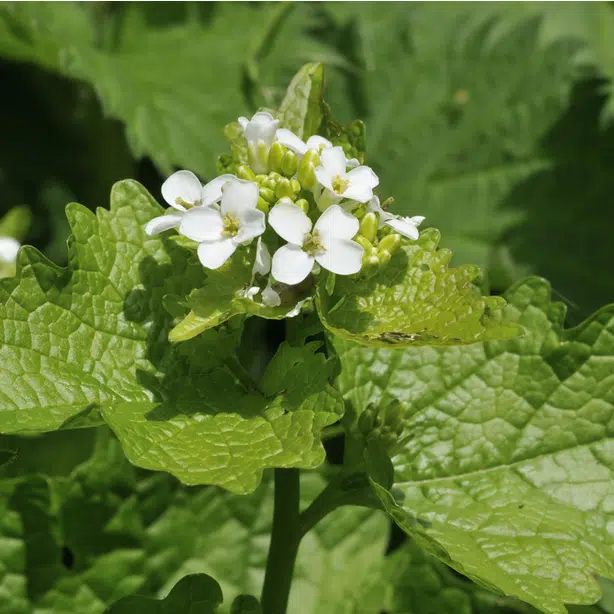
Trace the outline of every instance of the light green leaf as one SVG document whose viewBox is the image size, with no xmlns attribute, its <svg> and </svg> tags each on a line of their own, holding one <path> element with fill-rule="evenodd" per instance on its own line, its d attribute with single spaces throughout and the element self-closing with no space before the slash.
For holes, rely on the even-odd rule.
<svg viewBox="0 0 614 614">
<path fill-rule="evenodd" d="M 396 523 L 460 572 L 550 613 L 565 613 L 564 602 L 591 603 L 600 597 L 594 574 L 614 578 L 611 493 L 614 488 L 611 417 L 614 406 L 614 307 L 605 307 L 576 328 L 563 330 L 564 306 L 550 302 L 550 288 L 546 282 L 534 277 L 508 291 L 504 318 L 521 323 L 526 333 L 518 339 L 478 344 L 465 348 L 429 348 L 394 351 L 366 349 L 334 336 L 332 341 L 343 363 L 339 383 L 356 416 L 370 403 L 379 403 L 385 393 L 409 404 L 410 415 L 393 461 L 396 478 L 390 491 L 374 482 L 378 495 Z"/>
<path fill-rule="evenodd" d="M 111 197 L 111 211 L 99 210 L 96 216 L 80 205 L 69 205 L 68 214 L 72 229 L 69 269 L 59 269 L 30 247 L 22 249 L 18 277 L 0 284 L 0 433 L 37 432 L 99 424 L 103 418 L 118 434 L 130 460 L 144 467 L 171 472 L 189 483 L 216 483 L 241 493 L 255 489 L 264 468 L 278 466 L 315 467 L 323 461 L 324 453 L 319 437 L 320 430 L 338 419 L 343 404 L 319 406 L 307 403 L 299 407 L 281 395 L 269 399 L 249 387 L 233 355 L 240 336 L 240 326 L 229 323 L 177 347 L 166 341 L 172 318 L 161 305 L 166 294 L 185 296 L 205 282 L 203 268 L 191 252 L 164 238 L 145 236 L 143 224 L 162 210 L 142 187 L 130 180 L 115 185 Z"/>
<path fill-rule="evenodd" d="M 194 574 L 183 577 L 173 588 L 167 597 L 162 600 L 158 600 L 137 595 L 125 597 L 105 610 L 105 614 L 175 614 L 179 612 L 183 614 L 215 614 L 218 605 L 224 600 L 218 583 L 212 578 L 204 574 Z"/>
<path fill-rule="evenodd" d="M 305 141 L 312 135 L 317 134 L 324 116 L 323 107 L 324 73 L 324 66 L 318 62 L 305 65 L 299 70 L 290 83 L 279 108 L 280 126 L 290 130 Z"/>
<path fill-rule="evenodd" d="M 7 236 L 12 237 L 21 242 L 25 239 L 31 225 L 32 215 L 30 209 L 25 206 L 17 206 L 9 210 L 0 220 L 0 236 Z"/>
<path fill-rule="evenodd" d="M 499 297 L 481 297 L 472 283 L 480 273 L 477 267 L 467 265 L 451 269 L 447 266 L 451 256 L 449 250 L 437 250 L 439 233 L 432 229 L 422 233 L 417 241 L 405 240 L 388 265 L 373 276 L 357 278 L 337 277 L 332 294 L 326 287 L 326 278 L 318 283 L 317 296 L 318 311 L 325 326 L 335 334 L 373 346 L 460 345 L 487 339 L 508 338 L 519 334 L 519 326 L 501 320 L 500 312 L 505 302 Z"/>
</svg>

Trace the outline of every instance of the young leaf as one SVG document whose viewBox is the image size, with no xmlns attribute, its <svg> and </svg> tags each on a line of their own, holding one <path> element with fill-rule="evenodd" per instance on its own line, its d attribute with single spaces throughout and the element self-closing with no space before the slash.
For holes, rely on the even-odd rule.
<svg viewBox="0 0 614 614">
<path fill-rule="evenodd" d="M 281 103 L 279 109 L 280 126 L 290 130 L 305 142 L 311 136 L 317 133 L 323 118 L 324 65 L 317 63 L 312 63 L 305 65 L 299 70 L 290 83 L 284 98 Z"/>
<path fill-rule="evenodd" d="M 17 277 L 0 284 L 0 433 L 39 432 L 95 424 L 104 419 L 118 435 L 130 460 L 144 467 L 170 472 L 189 483 L 216 483 L 239 492 L 249 492 L 258 484 L 263 468 L 277 466 L 317 467 L 325 454 L 319 440 L 320 430 L 340 417 L 342 402 L 321 406 L 305 404 L 299 407 L 282 394 L 269 398 L 248 387 L 233 355 L 241 333 L 238 326 L 220 327 L 178 347 L 166 340 L 172 319 L 161 304 L 166 294 L 185 296 L 193 288 L 203 284 L 204 272 L 192 253 L 161 237 L 147 237 L 143 230 L 144 223 L 160 213 L 160 207 L 142 187 L 129 180 L 115 185 L 111 197 L 111 211 L 99 210 L 96 216 L 80 205 L 69 205 L 68 215 L 74 235 L 70 241 L 70 262 L 67 270 L 59 269 L 31 247 L 22 249 Z"/>
<path fill-rule="evenodd" d="M 161 600 L 136 595 L 123 598 L 105 610 L 105 614 L 214 614 L 223 600 L 222 592 L 218 583 L 208 575 L 202 574 L 192 574 L 184 577 L 175 585 L 167 597 Z"/>
<path fill-rule="evenodd" d="M 390 263 L 375 276 L 357 278 L 337 277 L 331 293 L 326 287 L 326 278 L 318 284 L 316 304 L 323 323 L 332 333 L 368 345 L 386 347 L 402 347 L 421 345 L 462 345 L 488 339 L 505 339 L 517 335 L 520 330 L 518 326 L 501 320 L 500 312 L 505 302 L 499 297 L 480 297 L 472 283 L 479 273 L 478 267 L 466 265 L 456 268 L 447 268 L 451 255 L 448 250 L 437 250 L 440 236 L 436 230 L 430 229 L 421 234 L 417 241 L 405 241 L 400 249 L 394 254 Z"/>
<path fill-rule="evenodd" d="M 564 602 L 590 603 L 600 596 L 594 574 L 614 577 L 613 539 L 608 529 L 613 521 L 609 494 L 613 487 L 612 432 L 614 353 L 614 307 L 605 307 L 575 329 L 563 329 L 564 306 L 550 302 L 550 288 L 545 281 L 533 277 L 509 290 L 504 317 L 522 324 L 525 335 L 509 341 L 488 342 L 464 348 L 430 348 L 395 351 L 366 349 L 336 337 L 331 338 L 343 362 L 339 385 L 357 414 L 382 399 L 384 391 L 409 405 L 411 412 L 394 458 L 395 480 L 391 490 L 373 482 L 383 504 L 398 524 L 455 569 L 485 585 L 528 602 L 548 613 L 565 613 Z"/>
</svg>

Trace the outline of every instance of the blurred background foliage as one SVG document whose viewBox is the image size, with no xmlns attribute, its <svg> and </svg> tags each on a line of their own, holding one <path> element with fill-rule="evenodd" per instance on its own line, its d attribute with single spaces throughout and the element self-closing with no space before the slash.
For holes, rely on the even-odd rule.
<svg viewBox="0 0 614 614">
<path fill-rule="evenodd" d="M 328 66 L 328 99 L 339 120 L 365 119 L 368 131 L 368 162 L 380 175 L 382 196 L 394 195 L 396 212 L 425 215 L 429 224 L 442 229 L 444 245 L 453 249 L 455 262 L 477 262 L 487 273 L 485 281 L 495 293 L 531 271 L 550 279 L 556 291 L 570 306 L 570 320 L 577 321 L 614 296 L 610 270 L 614 143 L 612 81 L 614 70 L 614 9 L 610 3 L 367 3 L 110 3 L 5 3 L 0 6 L 0 79 L 3 86 L 0 152 L 0 214 L 22 203 L 32 207 L 33 223 L 28 239 L 60 264 L 65 256 L 66 225 L 62 207 L 72 199 L 93 207 L 106 205 L 110 186 L 119 179 L 135 176 L 158 198 L 162 178 L 176 168 L 189 168 L 206 180 L 213 175 L 216 155 L 225 150 L 222 127 L 239 115 L 277 104 L 291 75 L 306 61 L 320 60 Z"/>
<path fill-rule="evenodd" d="M 28 206 L 2 223 L 58 263 L 65 264 L 67 232 L 64 207 L 72 199 L 94 208 L 107 205 L 111 184 L 128 176 L 138 179 L 159 199 L 162 179 L 176 168 L 189 168 L 206 180 L 214 176 L 216 155 L 226 150 L 223 125 L 262 106 L 275 108 L 292 74 L 306 61 L 322 61 L 328 69 L 327 98 L 338 120 L 364 119 L 367 124 L 367 161 L 381 176 L 381 197 L 394 196 L 397 213 L 426 216 L 428 224 L 442 229 L 443 245 L 454 250 L 454 261 L 480 264 L 485 272 L 484 284 L 498 293 L 529 272 L 549 278 L 559 299 L 567 301 L 572 324 L 614 297 L 611 269 L 614 185 L 614 97 L 614 7 L 609 3 L 383 3 L 188 3 L 176 2 L 0 3 L 0 218 L 16 206 Z M 3 470 L 8 477 L 43 471 L 48 476 L 71 476 L 69 481 L 52 483 L 63 492 L 61 505 L 36 486 L 33 507 L 47 515 L 46 551 L 53 563 L 45 581 L 64 583 L 42 612 L 73 612 L 62 600 L 90 585 L 97 596 L 74 607 L 97 613 L 116 596 L 113 572 L 131 585 L 118 589 L 160 591 L 168 570 L 149 552 L 166 552 L 164 543 L 149 544 L 141 534 L 157 515 L 134 501 L 148 498 L 150 480 L 177 493 L 177 506 L 184 511 L 193 499 L 207 527 L 211 516 L 199 500 L 213 489 L 181 489 L 168 476 L 147 476 L 126 467 L 121 453 L 112 463 L 105 443 L 89 462 L 96 439 L 93 431 L 69 431 L 34 439 L 1 438 L 2 447 L 18 451 L 17 459 Z M 479 597 L 473 585 L 424 563 L 431 582 L 407 583 L 409 565 L 385 559 L 382 578 L 399 567 L 399 585 L 390 595 L 390 612 L 446 610 L 421 589 L 448 591 L 449 612 L 533 611 L 491 595 Z M 101 527 L 126 541 L 132 554 L 138 541 L 141 558 L 156 564 L 130 572 L 107 558 L 116 547 Z M 31 585 L 6 594 L 23 600 L 7 613 L 22 614 L 48 589 Z M 19 538 L 11 517 L 26 504 L 12 494 L 0 532 L 11 545 Z M 612 584 L 604 584 L 605 598 L 598 607 L 569 609 L 574 612 L 614 612 Z M 186 570 L 219 571 L 193 562 L 190 533 L 185 539 Z M 238 518 L 257 498 L 226 504 Z M 381 550 L 386 539 L 386 528 L 374 529 Z M 169 539 L 175 549 L 177 522 L 173 521 Z M 405 545 L 397 557 L 415 557 Z M 166 500 L 156 490 L 156 506 Z M 31 573 L 27 566 L 12 575 Z M 82 505 L 85 492 L 91 508 Z"/>
</svg>

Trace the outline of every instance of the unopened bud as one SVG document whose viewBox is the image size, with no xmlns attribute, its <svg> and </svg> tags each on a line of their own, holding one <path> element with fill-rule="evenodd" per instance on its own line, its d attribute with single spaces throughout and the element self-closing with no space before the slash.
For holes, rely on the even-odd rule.
<svg viewBox="0 0 614 614">
<path fill-rule="evenodd" d="M 365 251 L 365 256 L 363 256 L 363 260 L 374 252 L 374 247 L 372 243 L 366 238 L 362 234 L 358 234 L 354 239 L 358 244 L 362 246 Z"/>
<path fill-rule="evenodd" d="M 299 181 L 296 179 L 292 179 L 290 180 L 291 182 L 292 188 L 295 194 L 297 194 L 299 193 L 301 189 L 301 185 Z"/>
<path fill-rule="evenodd" d="M 279 142 L 274 142 L 271 147 L 269 151 L 268 160 L 269 166 L 272 170 L 277 172 L 281 171 L 282 167 L 282 162 L 287 151 L 285 147 Z"/>
<path fill-rule="evenodd" d="M 275 195 L 278 199 L 285 198 L 293 198 L 294 192 L 290 180 L 286 178 L 281 178 L 277 183 L 275 191 Z"/>
<path fill-rule="evenodd" d="M 380 250 L 378 247 L 377 255 L 380 265 L 385 265 L 389 263 L 392 257 L 390 253 L 386 250 Z"/>
<path fill-rule="evenodd" d="M 264 182 L 268 179 L 268 175 L 266 174 L 256 174 L 256 182 L 260 185 L 264 185 Z"/>
<path fill-rule="evenodd" d="M 252 181 L 257 181 L 257 177 L 249 166 L 245 165 L 242 165 L 237 168 L 236 175 L 241 179 Z"/>
<path fill-rule="evenodd" d="M 305 199 L 300 199 L 295 202 L 295 203 L 298 207 L 302 209 L 305 214 L 308 214 L 309 210 L 309 204 L 307 200 Z"/>
<path fill-rule="evenodd" d="M 275 190 L 277 186 L 277 182 L 278 180 L 270 175 L 263 181 L 262 186 L 271 190 L 275 191 Z"/>
<path fill-rule="evenodd" d="M 261 197 L 259 197 L 258 200 L 257 204 L 257 208 L 265 213 L 268 213 L 270 206 L 269 208 L 269 203 L 266 201 Z"/>
<path fill-rule="evenodd" d="M 285 152 L 285 153 L 281 162 L 281 170 L 283 174 L 287 177 L 291 177 L 297 172 L 298 166 L 298 159 L 295 153 L 289 150 Z"/>
<path fill-rule="evenodd" d="M 269 203 L 271 203 L 275 202 L 276 198 L 275 197 L 275 193 L 272 189 L 265 187 L 261 187 L 259 191 L 260 197 L 262 198 Z"/>
<path fill-rule="evenodd" d="M 399 248 L 401 241 L 401 236 L 396 233 L 385 236 L 381 239 L 378 244 L 378 251 L 388 251 L 391 255 Z"/>
<path fill-rule="evenodd" d="M 377 234 L 378 226 L 378 217 L 374 212 L 370 212 L 365 214 L 361 221 L 360 226 L 360 234 L 371 242 L 375 240 Z"/>
<path fill-rule="evenodd" d="M 367 208 L 366 204 L 359 204 L 358 206 L 353 212 L 354 217 L 355 217 L 360 220 L 366 213 L 367 212 Z"/>
<path fill-rule="evenodd" d="M 269 169 L 268 164 L 269 149 L 264 141 L 259 140 L 258 142 L 248 144 L 248 165 L 257 173 L 267 173 Z"/>
<path fill-rule="evenodd" d="M 304 189 L 312 189 L 316 182 L 315 173 L 315 169 L 319 164 L 319 155 L 318 151 L 314 149 L 309 149 L 303 156 L 298 166 L 298 179 Z"/>
</svg>

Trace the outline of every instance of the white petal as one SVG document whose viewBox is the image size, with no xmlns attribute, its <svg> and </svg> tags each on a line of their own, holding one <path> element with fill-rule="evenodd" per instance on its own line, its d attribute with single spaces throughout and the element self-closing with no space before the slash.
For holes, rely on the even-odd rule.
<svg viewBox="0 0 614 614">
<path fill-rule="evenodd" d="M 277 233 L 281 237 L 288 242 L 299 246 L 303 245 L 305 235 L 312 229 L 312 222 L 300 207 L 288 200 L 279 203 L 271 209 L 268 220 L 270 225 Z"/>
<path fill-rule="evenodd" d="M 182 221 L 183 215 L 181 214 L 170 214 L 157 217 L 148 222 L 145 227 L 145 233 L 150 236 L 156 235 L 167 230 L 178 227 Z"/>
<path fill-rule="evenodd" d="M 288 129 L 282 129 L 277 129 L 276 136 L 276 140 L 286 147 L 299 155 L 303 155 L 307 151 L 308 147 L 301 139 Z"/>
<path fill-rule="evenodd" d="M 261 140 L 265 142 L 270 147 L 274 140 L 277 129 L 279 124 L 279 120 L 275 120 L 268 112 L 257 112 L 252 118 L 250 122 L 245 126 L 244 131 L 248 142 L 253 142 Z"/>
<path fill-rule="evenodd" d="M 221 213 L 215 209 L 206 207 L 208 208 L 194 208 L 185 213 L 182 217 L 179 232 L 188 238 L 197 241 L 209 241 L 219 239 L 224 229 Z"/>
<path fill-rule="evenodd" d="M 322 166 L 318 166 L 315 170 L 315 177 L 319 184 L 331 192 L 333 191 L 332 184 L 332 180 L 335 175 L 331 174 L 328 169 L 327 169 Z"/>
<path fill-rule="evenodd" d="M 328 174 L 332 177 L 339 175 L 344 178 L 346 171 L 346 158 L 342 148 L 339 146 L 324 149 L 321 153 L 320 158 L 320 165 L 325 168 Z"/>
<path fill-rule="evenodd" d="M 217 269 L 223 265 L 234 252 L 237 246 L 231 239 L 225 238 L 218 241 L 208 241 L 200 243 L 197 251 L 200 262 L 207 268 L 212 269 Z"/>
<path fill-rule="evenodd" d="M 401 218 L 393 217 L 385 222 L 385 224 L 391 227 L 398 233 L 408 238 L 415 240 L 419 239 L 419 232 L 417 228 L 417 225 L 408 218 Z"/>
<path fill-rule="evenodd" d="M 275 251 L 272 261 L 272 275 L 278 281 L 290 285 L 294 285 L 303 281 L 310 273 L 315 259 L 296 245 L 288 244 Z"/>
<path fill-rule="evenodd" d="M 348 275 L 359 272 L 361 268 L 364 250 L 359 244 L 353 241 L 344 239 L 333 239 L 326 245 L 326 251 L 317 255 L 316 260 L 322 267 L 334 273 L 342 275 Z"/>
<path fill-rule="evenodd" d="M 175 201 L 179 198 L 191 204 L 199 204 L 202 194 L 202 186 L 199 179 L 190 171 L 182 170 L 176 172 L 165 180 L 161 189 L 162 195 L 165 201 L 174 208 L 184 211 L 186 208 L 179 204 Z"/>
<path fill-rule="evenodd" d="M 261 211 L 257 209 L 247 209 L 241 213 L 240 219 L 241 223 L 239 231 L 233 240 L 236 244 L 241 244 L 263 234 L 265 230 L 265 214 Z"/>
<path fill-rule="evenodd" d="M 262 293 L 262 301 L 265 306 L 272 307 L 278 307 L 281 303 L 281 298 L 278 292 L 277 292 L 272 288 L 270 278 L 266 287 Z"/>
<path fill-rule="evenodd" d="M 0 238 L 0 261 L 7 263 L 14 263 L 16 259 L 18 251 L 21 245 L 19 241 L 12 237 L 5 236 Z"/>
<path fill-rule="evenodd" d="M 354 158 L 350 159 L 346 159 L 346 166 L 352 169 L 356 168 L 360 166 L 360 163 L 358 159 Z"/>
<path fill-rule="evenodd" d="M 234 175 L 228 174 L 224 174 L 215 178 L 202 187 L 201 200 L 201 206 L 208 206 L 219 201 L 222 197 L 222 189 L 224 185 L 230 181 L 237 179 Z"/>
<path fill-rule="evenodd" d="M 258 286 L 253 286 L 245 289 L 239 292 L 239 296 L 252 300 L 253 300 L 256 295 L 260 292 L 260 287 Z"/>
<path fill-rule="evenodd" d="M 252 275 L 255 276 L 256 274 L 265 275 L 269 273 L 271 268 L 271 257 L 268 248 L 260 236 L 257 243 L 255 259 L 252 271 Z"/>
<path fill-rule="evenodd" d="M 419 226 L 425 219 L 425 217 L 423 216 L 414 216 L 409 218 L 409 220 L 417 226 Z"/>
<path fill-rule="evenodd" d="M 381 206 L 379 197 L 375 194 L 370 200 L 367 207 L 367 211 L 382 214 L 384 211 Z"/>
<path fill-rule="evenodd" d="M 257 184 L 253 182 L 239 179 L 235 177 L 224 188 L 221 205 L 221 211 L 224 215 L 229 213 L 240 218 L 241 213 L 248 209 L 255 209 L 258 201 L 259 193 L 259 189 Z"/>
<path fill-rule="evenodd" d="M 338 205 L 331 205 L 321 216 L 315 224 L 315 229 L 320 232 L 322 244 L 326 244 L 329 240 L 338 239 L 351 239 L 358 233 L 360 224 L 357 218 L 344 210 Z"/>
<path fill-rule="evenodd" d="M 347 172 L 346 179 L 351 182 L 343 193 L 343 197 L 349 199 L 362 203 L 370 201 L 373 196 L 373 188 L 379 184 L 379 179 L 375 173 L 368 167 L 364 166 L 360 166 Z"/>
<path fill-rule="evenodd" d="M 354 168 L 347 173 L 346 178 L 351 183 L 360 183 L 368 186 L 373 189 L 379 185 L 379 178 L 371 168 L 367 166 L 359 166 Z"/>
<path fill-rule="evenodd" d="M 333 147 L 332 143 L 328 140 L 321 136 L 317 135 L 313 135 L 307 140 L 306 145 L 306 149 L 310 149 L 314 148 L 316 149 Z"/>
</svg>

